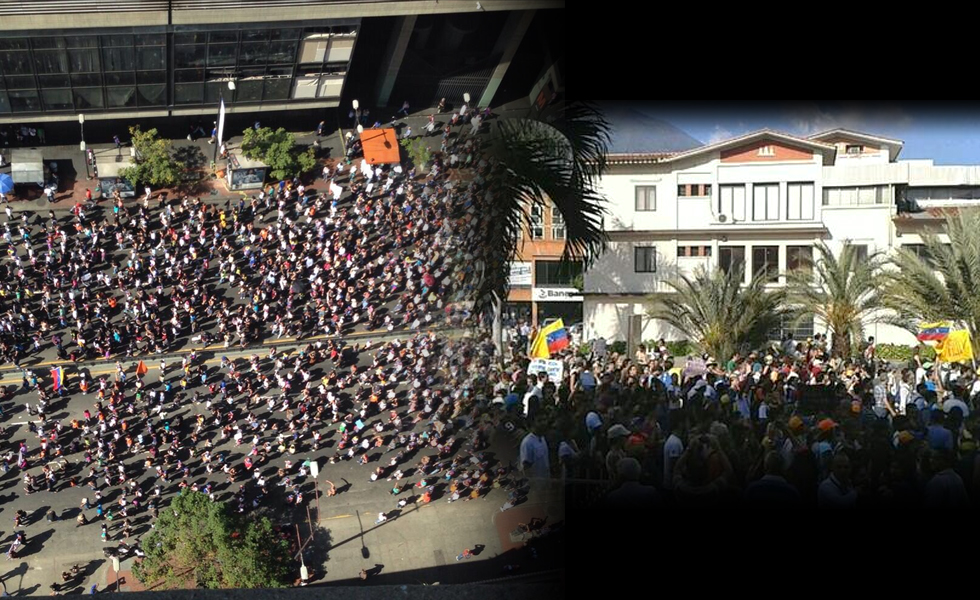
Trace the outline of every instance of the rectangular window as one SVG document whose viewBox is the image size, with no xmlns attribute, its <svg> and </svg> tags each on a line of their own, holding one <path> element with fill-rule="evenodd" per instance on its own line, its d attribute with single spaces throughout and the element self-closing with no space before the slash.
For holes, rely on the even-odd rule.
<svg viewBox="0 0 980 600">
<path fill-rule="evenodd" d="M 543 239 L 544 228 L 543 207 L 537 204 L 533 204 L 531 207 L 531 229 L 532 239 Z"/>
<path fill-rule="evenodd" d="M 561 213 L 558 208 L 553 206 L 551 209 L 551 223 L 552 239 L 557 240 L 564 240 L 566 237 L 566 229 L 565 222 Z"/>
<path fill-rule="evenodd" d="M 812 269 L 812 246 L 806 245 L 800 246 L 787 246 L 787 271 L 807 270 L 808 271 Z"/>
<path fill-rule="evenodd" d="M 926 244 L 906 244 L 901 246 L 902 248 L 910 251 L 914 254 L 921 259 L 925 259 L 927 257 L 926 248 Z"/>
<path fill-rule="evenodd" d="M 562 286 L 572 286 L 574 281 L 583 273 L 582 263 L 574 261 L 567 262 L 550 260 L 538 260 L 534 262 L 535 276 L 534 281 L 537 286 L 553 285 Z"/>
<path fill-rule="evenodd" d="M 774 146 L 770 145 L 761 146 L 758 150 L 758 156 L 762 156 L 771 157 L 775 156 L 775 151 Z"/>
<path fill-rule="evenodd" d="M 789 183 L 787 186 L 787 209 L 786 214 L 788 220 L 812 220 L 814 217 L 814 183 Z"/>
<path fill-rule="evenodd" d="M 635 247 L 635 272 L 640 273 L 651 273 L 656 272 L 656 247 Z"/>
<path fill-rule="evenodd" d="M 712 248 L 709 246 L 678 246 L 678 257 L 710 257 Z"/>
<path fill-rule="evenodd" d="M 682 184 L 678 186 L 678 197 L 710 197 L 711 184 Z"/>
<path fill-rule="evenodd" d="M 779 274 L 778 255 L 779 246 L 753 246 L 753 272 L 763 277 L 770 282 L 778 281 Z"/>
<path fill-rule="evenodd" d="M 727 274 L 740 269 L 744 270 L 745 262 L 745 246 L 723 246 L 719 248 L 719 268 Z"/>
<path fill-rule="evenodd" d="M 778 206 L 779 198 L 779 188 L 778 184 L 753 184 L 753 220 L 758 221 L 763 221 L 778 220 L 779 216 Z"/>
<path fill-rule="evenodd" d="M 851 155 L 860 155 L 863 151 L 863 145 L 846 145 L 846 154 Z"/>
<path fill-rule="evenodd" d="M 719 214 L 723 214 L 731 220 L 739 221 L 745 219 L 745 184 L 739 184 L 737 185 L 721 185 L 719 189 L 718 210 Z"/>
<path fill-rule="evenodd" d="M 861 264 L 867 261 L 869 253 L 869 248 L 867 244 L 853 244 L 853 246 L 856 250 L 856 264 Z"/>
<path fill-rule="evenodd" d="M 788 333 L 797 343 L 813 336 L 814 332 L 814 320 L 812 316 L 805 318 L 794 326 L 792 316 L 785 316 L 780 319 L 780 324 L 773 330 L 769 332 L 768 339 L 772 341 L 783 340 Z"/>
<path fill-rule="evenodd" d="M 635 190 L 636 198 L 635 211 L 656 211 L 656 186 L 636 186 Z"/>
</svg>

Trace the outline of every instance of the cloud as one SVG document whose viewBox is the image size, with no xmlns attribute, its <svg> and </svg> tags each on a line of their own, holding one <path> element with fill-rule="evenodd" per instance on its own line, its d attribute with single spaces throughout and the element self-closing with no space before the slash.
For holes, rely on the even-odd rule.
<svg viewBox="0 0 980 600">
<path fill-rule="evenodd" d="M 909 127 L 914 119 L 900 107 L 894 105 L 872 106 L 845 106 L 828 110 L 812 103 L 793 106 L 788 110 L 786 115 L 793 133 L 805 136 L 836 128 L 843 128 L 872 133 L 885 130 L 890 131 Z"/>
</svg>

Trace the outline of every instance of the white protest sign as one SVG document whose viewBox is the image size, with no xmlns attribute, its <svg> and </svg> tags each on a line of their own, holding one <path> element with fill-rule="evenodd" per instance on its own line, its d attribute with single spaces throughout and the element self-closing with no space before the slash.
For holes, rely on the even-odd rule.
<svg viewBox="0 0 980 600">
<path fill-rule="evenodd" d="M 529 375 L 536 375 L 543 371 L 547 373 L 550 381 L 554 382 L 557 386 L 561 382 L 564 371 L 564 363 L 559 360 L 555 360 L 535 358 L 531 360 L 527 371 Z"/>
</svg>

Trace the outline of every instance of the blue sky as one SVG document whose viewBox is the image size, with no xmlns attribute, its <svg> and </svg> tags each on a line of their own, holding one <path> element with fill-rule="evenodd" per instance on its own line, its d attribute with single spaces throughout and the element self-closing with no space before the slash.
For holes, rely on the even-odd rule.
<svg viewBox="0 0 980 600">
<path fill-rule="evenodd" d="M 805 136 L 837 127 L 842 127 L 902 140 L 905 144 L 898 159 L 933 159 L 936 164 L 980 164 L 980 110 L 955 109 L 945 110 L 935 107 L 918 108 L 883 104 L 878 106 L 811 103 L 770 107 L 718 109 L 650 106 L 644 110 L 648 115 L 665 120 L 705 143 L 720 141 L 766 127 L 797 135 Z"/>
</svg>

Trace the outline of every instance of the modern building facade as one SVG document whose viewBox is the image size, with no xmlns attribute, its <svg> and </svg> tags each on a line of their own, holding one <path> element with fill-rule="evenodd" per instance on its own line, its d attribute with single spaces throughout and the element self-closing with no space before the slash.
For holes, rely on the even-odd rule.
<svg viewBox="0 0 980 600">
<path fill-rule="evenodd" d="M 90 119 L 136 118 L 212 114 L 222 93 L 230 112 L 260 112 L 339 107 L 346 90 L 367 107 L 409 102 L 419 109 L 443 97 L 458 104 L 466 92 L 482 107 L 495 101 L 503 89 L 529 96 L 532 87 L 561 57 L 555 46 L 537 47 L 541 40 L 560 41 L 552 31 L 560 25 L 564 0 L 373 0 L 227 0 L 218 3 L 195 0 L 53 0 L 42 2 L 0 2 L 0 123 L 69 121 L 82 112 Z"/>
<path fill-rule="evenodd" d="M 552 318 L 562 318 L 568 326 L 582 321 L 582 302 L 581 289 L 583 278 L 582 262 L 574 260 L 561 261 L 565 248 L 566 228 L 560 212 L 553 205 L 535 206 L 531 208 L 531 226 L 529 231 L 523 232 L 515 259 L 511 264 L 510 288 L 504 311 L 507 322 L 526 321 L 536 326 Z"/>
<path fill-rule="evenodd" d="M 903 142 L 869 134 L 839 129 L 804 138 L 766 129 L 718 143 L 677 152 L 634 152 L 613 154 L 601 188 L 611 203 L 605 226 L 611 241 L 609 249 L 583 277 L 585 338 L 626 339 L 636 315 L 645 315 L 655 294 L 670 293 L 665 281 L 679 272 L 690 273 L 699 267 L 730 269 L 742 264 L 746 278 L 759 271 L 770 278 L 769 287 L 786 285 L 786 273 L 800 267 L 814 253 L 814 245 L 823 240 L 836 252 L 847 242 L 859 246 L 861 253 L 887 252 L 899 246 L 921 247 L 922 228 L 937 224 L 936 207 L 961 205 L 980 197 L 980 166 L 936 166 L 929 160 L 898 161 Z M 866 332 L 882 342 L 913 343 L 915 338 L 904 330 L 882 323 L 865 323 Z M 643 317 L 640 339 L 679 339 L 685 336 L 659 321 Z M 822 330 L 822 324 L 809 322 L 792 330 L 785 328 L 799 338 Z"/>
</svg>

